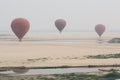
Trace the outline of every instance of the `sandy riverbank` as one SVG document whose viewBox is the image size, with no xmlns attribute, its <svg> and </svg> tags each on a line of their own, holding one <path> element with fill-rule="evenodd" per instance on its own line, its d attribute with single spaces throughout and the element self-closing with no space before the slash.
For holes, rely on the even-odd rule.
<svg viewBox="0 0 120 80">
<path fill-rule="evenodd" d="M 61 34 L 51 33 L 36 33 L 25 36 L 25 37 L 21 43 L 19 42 L 17 42 L 17 38 L 14 36 L 10 36 L 7 34 L 5 35 L 0 36 L 0 67 L 19 66 L 34 67 L 54 66 L 77 66 L 96 65 L 107 65 L 120 64 L 120 62 L 117 60 L 120 60 L 119 58 L 101 59 L 88 59 L 83 56 L 85 56 L 89 55 L 108 54 L 113 54 L 120 53 L 120 44 L 111 44 L 106 42 L 112 38 L 119 37 L 119 33 L 107 33 L 102 36 L 102 38 L 104 41 L 104 43 L 100 44 L 96 43 L 98 36 L 96 33 L 91 32 L 87 33 L 88 32 L 83 32 L 81 33 L 65 33 Z M 5 36 L 7 35 L 9 36 Z"/>
<path fill-rule="evenodd" d="M 76 43 L 53 43 L 55 42 L 51 43 L 51 42 L 49 43 L 16 43 L 10 44 L 12 43 L 6 44 L 0 44 L 0 67 L 7 66 L 61 66 L 65 65 L 72 66 L 91 65 L 105 65 L 116 64 L 120 64 L 120 62 L 117 60 L 120 60 L 120 59 L 85 59 L 84 56 L 89 55 L 106 54 L 113 54 L 120 53 L 120 44 L 110 44 L 106 43 L 100 44 L 94 43 L 96 44 L 82 44 L 78 42 Z"/>
</svg>

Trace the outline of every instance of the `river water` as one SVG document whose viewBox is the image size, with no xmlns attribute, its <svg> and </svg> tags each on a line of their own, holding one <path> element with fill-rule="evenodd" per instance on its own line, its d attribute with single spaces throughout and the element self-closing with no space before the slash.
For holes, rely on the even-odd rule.
<svg viewBox="0 0 120 80">
<path fill-rule="evenodd" d="M 46 74 L 58 74 L 71 73 L 84 72 L 98 72 L 100 68 L 101 69 L 108 69 L 106 70 L 110 69 L 109 70 L 114 68 L 110 67 L 96 67 L 92 68 L 84 67 L 82 68 L 64 68 L 50 69 L 31 69 L 27 72 L 24 74 L 20 74 L 16 73 L 11 70 L 12 71 L 6 71 L 0 72 L 0 74 L 8 74 L 13 76 L 22 75 L 33 75 Z"/>
</svg>

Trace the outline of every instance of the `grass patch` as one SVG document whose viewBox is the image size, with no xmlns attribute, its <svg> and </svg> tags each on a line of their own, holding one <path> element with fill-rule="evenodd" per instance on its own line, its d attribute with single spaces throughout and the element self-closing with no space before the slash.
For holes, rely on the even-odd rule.
<svg viewBox="0 0 120 80">
<path fill-rule="evenodd" d="M 112 54 L 102 55 L 91 55 L 85 56 L 86 58 L 91 59 L 103 59 L 116 58 L 120 58 L 120 53 L 116 54 Z"/>
<path fill-rule="evenodd" d="M 120 73 L 117 72 L 117 71 L 113 71 L 108 74 L 101 76 L 101 78 L 106 78 L 110 80 L 114 80 L 120 78 Z"/>
<path fill-rule="evenodd" d="M 120 78 L 120 73 L 116 72 L 112 71 L 114 72 L 111 72 L 107 74 L 101 76 L 101 75 L 94 74 L 82 73 L 77 73 L 63 74 L 55 74 L 50 76 L 52 76 L 55 78 L 50 78 L 46 76 L 45 78 L 45 75 L 42 79 L 43 80 L 114 80 Z M 41 80 L 41 77 L 40 79 Z"/>
<path fill-rule="evenodd" d="M 31 59 L 27 59 L 27 61 L 34 62 L 38 61 L 42 61 L 51 60 L 49 58 L 45 57 L 43 58 L 39 58 Z"/>
<path fill-rule="evenodd" d="M 41 75 L 27 76 L 14 76 L 10 77 L 6 76 L 5 80 L 17 80 L 15 79 L 24 80 L 115 80 L 120 78 L 120 73 L 116 71 L 112 71 L 110 72 L 106 73 L 108 74 L 105 73 L 104 75 L 104 71 L 102 75 L 100 74 L 102 73 L 93 73 L 95 74 L 91 73 L 75 73 L 61 74 L 55 74 L 51 75 L 53 74 L 49 75 Z M 0 74 L 0 80 L 1 78 L 2 74 L 1 76 Z"/>
</svg>

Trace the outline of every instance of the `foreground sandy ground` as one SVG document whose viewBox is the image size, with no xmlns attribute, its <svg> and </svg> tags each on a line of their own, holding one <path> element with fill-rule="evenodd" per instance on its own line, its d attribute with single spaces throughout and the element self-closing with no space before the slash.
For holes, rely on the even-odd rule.
<svg viewBox="0 0 120 80">
<path fill-rule="evenodd" d="M 89 55 L 106 54 L 113 54 L 120 53 L 120 44 L 113 44 L 105 43 L 101 44 L 95 43 L 90 43 L 92 44 L 86 43 L 87 44 L 77 42 L 73 43 L 69 43 L 55 42 L 44 42 L 40 43 L 18 43 L 0 44 L 0 67 L 18 66 L 24 66 L 28 67 L 28 66 L 32 67 L 39 66 L 45 67 L 43 66 L 76 66 L 93 65 L 105 65 L 116 64 L 120 64 L 119 59 L 88 59 L 83 56 L 85 56 Z"/>
</svg>

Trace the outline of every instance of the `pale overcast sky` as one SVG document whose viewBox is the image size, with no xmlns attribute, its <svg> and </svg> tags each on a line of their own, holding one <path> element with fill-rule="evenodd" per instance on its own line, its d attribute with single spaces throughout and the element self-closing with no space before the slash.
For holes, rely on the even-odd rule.
<svg viewBox="0 0 120 80">
<path fill-rule="evenodd" d="M 106 27 L 107 31 L 120 31 L 120 0 L 0 0 L 0 31 L 11 31 L 11 26 L 10 28 L 11 21 L 15 18 L 23 17 L 29 20 L 31 25 L 30 31 L 55 31 L 57 30 L 54 25 L 54 21 L 57 19 L 62 18 L 66 20 L 67 21 L 67 25 L 64 31 L 93 31 L 96 24 L 104 24 Z"/>
</svg>

